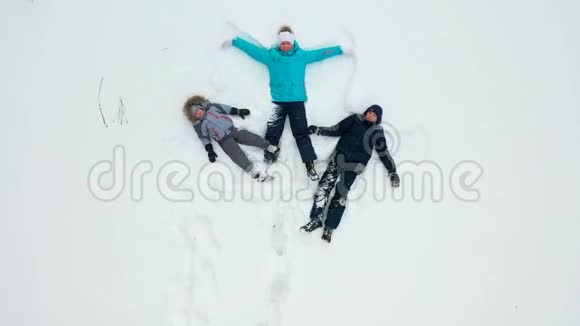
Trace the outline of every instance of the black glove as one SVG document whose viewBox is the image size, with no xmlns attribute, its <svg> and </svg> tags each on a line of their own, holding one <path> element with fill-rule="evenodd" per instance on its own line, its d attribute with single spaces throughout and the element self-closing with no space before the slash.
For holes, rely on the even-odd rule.
<svg viewBox="0 0 580 326">
<path fill-rule="evenodd" d="M 394 188 L 398 188 L 400 185 L 400 179 L 397 173 L 398 172 L 393 172 L 389 174 L 391 185 Z"/>
<path fill-rule="evenodd" d="M 312 125 L 307 128 L 307 132 L 309 135 L 314 134 L 318 134 L 319 128 L 319 127 Z"/>
<path fill-rule="evenodd" d="M 240 116 L 243 120 L 244 119 L 246 118 L 244 117 L 250 115 L 251 111 L 249 109 L 243 108 L 240 109 L 233 107 L 231 109 L 231 114 Z"/>
<path fill-rule="evenodd" d="M 217 155 L 214 151 L 213 148 L 212 144 L 208 144 L 204 146 L 208 154 L 209 161 L 213 163 L 214 162 L 216 161 Z"/>
</svg>

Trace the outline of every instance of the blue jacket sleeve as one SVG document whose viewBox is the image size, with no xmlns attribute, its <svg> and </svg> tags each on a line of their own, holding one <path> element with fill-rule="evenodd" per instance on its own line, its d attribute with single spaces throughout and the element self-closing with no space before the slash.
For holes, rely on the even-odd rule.
<svg viewBox="0 0 580 326">
<path fill-rule="evenodd" d="M 241 50 L 247 54 L 252 58 L 257 61 L 262 63 L 266 63 L 268 59 L 268 49 L 254 44 L 239 37 L 233 38 L 232 45 Z"/>
<path fill-rule="evenodd" d="M 305 50 L 304 53 L 306 63 L 311 63 L 319 61 L 335 56 L 343 54 L 343 49 L 339 46 L 333 46 L 335 47 L 330 47 L 313 50 Z"/>
</svg>

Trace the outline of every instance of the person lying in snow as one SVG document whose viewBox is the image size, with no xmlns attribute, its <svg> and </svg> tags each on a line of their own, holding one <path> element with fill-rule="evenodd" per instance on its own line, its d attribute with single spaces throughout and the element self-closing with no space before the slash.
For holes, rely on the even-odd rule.
<svg viewBox="0 0 580 326">
<path fill-rule="evenodd" d="M 307 99 L 305 84 L 305 75 L 306 65 L 332 57 L 343 54 L 341 46 L 336 46 L 313 50 L 303 50 L 295 40 L 292 30 L 289 26 L 284 26 L 279 29 L 276 44 L 269 49 L 252 43 L 237 35 L 231 42 L 227 41 L 223 44 L 223 48 L 233 45 L 247 54 L 255 60 L 266 65 L 269 71 L 271 96 L 273 102 L 276 106 L 273 114 L 268 122 L 265 138 L 272 144 L 278 146 L 284 127 L 287 115 L 289 117 L 291 128 L 302 159 L 305 164 L 308 177 L 315 182 L 319 178 L 314 167 L 314 162 L 317 158 L 309 136 L 306 131 L 308 125 L 304 103 Z M 275 161 L 276 157 L 266 150 L 264 156 L 266 162 L 270 163 Z"/>
<path fill-rule="evenodd" d="M 396 170 L 395 164 L 388 150 L 383 130 L 380 126 L 382 118 L 382 108 L 378 105 L 372 105 L 361 114 L 354 114 L 346 118 L 333 127 L 326 127 L 308 126 L 309 134 L 340 137 L 335 150 L 329 160 L 329 164 L 318 185 L 310 215 L 311 221 L 302 227 L 300 231 L 311 232 L 323 226 L 322 218 L 332 190 L 336 187 L 335 194 L 329 204 L 322 237 L 325 241 L 330 242 L 333 231 L 338 227 L 344 212 L 348 193 L 357 176 L 363 172 L 372 155 L 373 148 L 377 151 L 380 159 L 388 171 L 392 187 L 399 187 L 400 180 Z"/>
<path fill-rule="evenodd" d="M 264 181 L 267 177 L 266 172 L 257 170 L 254 165 L 248 158 L 238 144 L 253 146 L 263 149 L 275 157 L 279 154 L 280 149 L 260 136 L 246 130 L 236 128 L 233 124 L 232 119 L 227 115 L 238 115 L 243 119 L 250 114 L 250 110 L 244 108 L 240 109 L 223 104 L 212 103 L 202 96 L 197 95 L 189 98 L 185 103 L 183 107 L 183 112 L 186 117 L 192 124 L 199 138 L 205 147 L 210 162 L 215 162 L 217 155 L 214 151 L 212 144 L 212 140 L 216 141 L 227 155 L 239 166 L 245 171 L 251 174 L 253 178 L 260 182 Z"/>
</svg>

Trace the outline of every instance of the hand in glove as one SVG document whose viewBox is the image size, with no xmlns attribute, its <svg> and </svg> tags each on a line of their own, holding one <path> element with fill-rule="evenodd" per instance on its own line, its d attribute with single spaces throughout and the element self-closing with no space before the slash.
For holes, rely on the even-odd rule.
<svg viewBox="0 0 580 326">
<path fill-rule="evenodd" d="M 214 152 L 212 144 L 207 144 L 205 147 L 206 150 L 208 154 L 208 158 L 211 163 L 215 162 L 217 157 L 217 154 Z"/>
<path fill-rule="evenodd" d="M 232 41 L 231 39 L 229 40 L 224 41 L 221 45 L 221 49 L 225 50 L 226 49 L 232 46 Z"/>
<path fill-rule="evenodd" d="M 355 55 L 355 53 L 353 49 L 344 49 L 343 51 L 343 55 L 346 57 L 354 57 Z"/>
<path fill-rule="evenodd" d="M 249 109 L 245 108 L 240 108 L 242 109 L 238 109 L 238 115 L 243 119 L 245 119 L 245 115 L 246 116 L 250 115 L 251 111 Z"/>
<path fill-rule="evenodd" d="M 394 188 L 398 188 L 400 185 L 400 179 L 397 173 L 398 172 L 393 172 L 389 174 L 391 185 Z"/>
<path fill-rule="evenodd" d="M 249 109 L 243 108 L 240 109 L 233 107 L 232 106 L 230 114 L 239 116 L 243 119 L 245 119 L 245 115 L 246 116 L 250 115 L 251 111 Z"/>
<path fill-rule="evenodd" d="M 307 128 L 307 132 L 309 135 L 313 134 L 317 134 L 318 136 L 319 128 L 319 127 L 312 125 Z"/>
</svg>

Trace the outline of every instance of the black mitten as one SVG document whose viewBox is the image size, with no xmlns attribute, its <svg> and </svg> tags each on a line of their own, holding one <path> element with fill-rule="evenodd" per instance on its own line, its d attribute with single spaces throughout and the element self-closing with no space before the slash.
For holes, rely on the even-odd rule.
<svg viewBox="0 0 580 326">
<path fill-rule="evenodd" d="M 393 172 L 389 174 L 391 184 L 393 188 L 398 188 L 400 185 L 400 179 L 397 173 L 398 172 Z"/>
<path fill-rule="evenodd" d="M 232 107 L 231 112 L 231 114 L 240 116 L 243 119 L 245 119 L 245 115 L 246 116 L 250 115 L 251 111 L 249 109 L 243 108 L 238 108 Z"/>
<path fill-rule="evenodd" d="M 319 127 L 312 125 L 307 128 L 307 132 L 309 135 L 314 134 L 318 134 L 318 131 Z"/>
<path fill-rule="evenodd" d="M 208 154 L 208 158 L 211 163 L 212 161 L 212 163 L 216 161 L 217 155 L 214 151 L 213 148 L 212 144 L 208 144 L 204 146 Z"/>
</svg>

